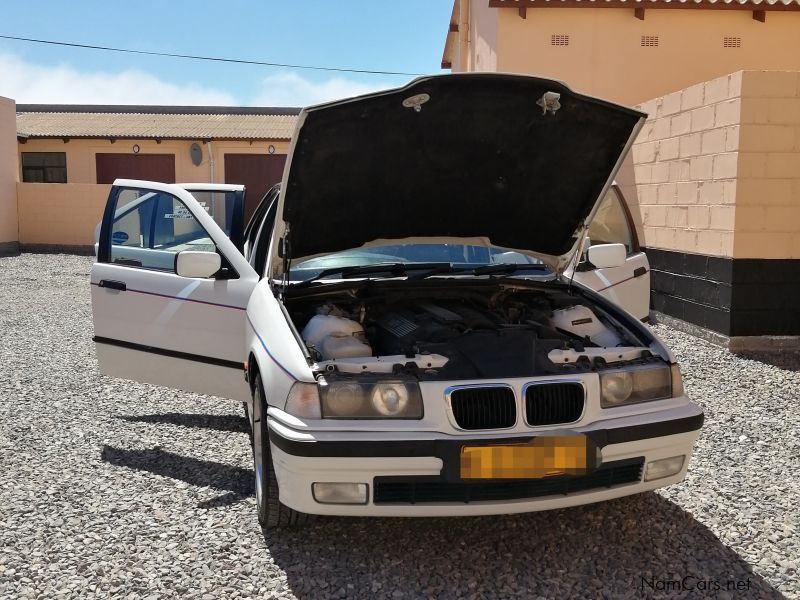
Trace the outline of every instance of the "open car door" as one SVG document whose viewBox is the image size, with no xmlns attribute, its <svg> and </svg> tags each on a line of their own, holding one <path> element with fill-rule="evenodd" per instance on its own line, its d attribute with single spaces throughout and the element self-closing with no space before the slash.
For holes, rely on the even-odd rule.
<svg viewBox="0 0 800 600">
<path fill-rule="evenodd" d="M 236 184 L 194 183 L 182 183 L 176 185 L 190 192 L 198 202 L 210 215 L 241 253 L 243 246 L 243 234 L 245 227 L 244 217 L 245 211 L 245 186 Z"/>
<path fill-rule="evenodd" d="M 603 295 L 639 319 L 646 319 L 649 315 L 650 285 L 650 269 L 647 257 L 641 250 L 629 210 L 618 187 L 614 185 L 608 191 L 589 226 L 587 247 L 600 244 L 623 243 L 628 253 L 624 266 L 608 268 L 597 268 L 585 260 L 577 265 L 573 279 Z M 573 273 L 569 271 L 564 274 L 568 277 Z"/>
<path fill-rule="evenodd" d="M 240 209 L 237 220 L 236 190 L 211 189 L 213 184 L 199 184 L 191 191 L 185 186 L 133 180 L 116 180 L 111 190 L 100 228 L 96 262 L 91 269 L 91 290 L 96 350 L 100 370 L 108 375 L 196 392 L 244 400 L 250 395 L 244 378 L 246 306 L 259 277 L 240 251 L 244 229 Z M 240 202 L 242 186 L 221 186 L 227 188 L 238 188 Z"/>
</svg>

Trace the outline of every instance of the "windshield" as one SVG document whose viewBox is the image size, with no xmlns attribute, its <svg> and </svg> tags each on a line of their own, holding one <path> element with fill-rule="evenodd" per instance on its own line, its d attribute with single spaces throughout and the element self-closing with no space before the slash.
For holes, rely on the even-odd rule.
<svg viewBox="0 0 800 600">
<path fill-rule="evenodd" d="M 350 267 L 391 264 L 423 265 L 428 264 L 448 264 L 456 268 L 468 269 L 488 265 L 510 264 L 527 265 L 539 265 L 544 264 L 537 259 L 520 253 L 500 248 L 460 244 L 394 244 L 373 247 L 353 249 L 317 257 L 292 264 L 290 274 L 290 281 L 307 281 L 317 277 L 325 271 L 333 271 Z M 335 278 L 337 274 L 333 272 L 326 276 Z"/>
</svg>

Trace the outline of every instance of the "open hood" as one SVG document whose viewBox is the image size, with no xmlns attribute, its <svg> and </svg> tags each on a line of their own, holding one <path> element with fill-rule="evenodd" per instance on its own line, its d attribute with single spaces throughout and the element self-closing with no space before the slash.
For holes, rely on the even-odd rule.
<svg viewBox="0 0 800 600">
<path fill-rule="evenodd" d="M 279 248 L 289 248 L 293 260 L 391 241 L 483 241 L 487 244 L 535 256 L 562 272 L 578 245 L 578 235 L 606 191 L 646 116 L 631 109 L 576 93 L 560 82 L 536 77 L 501 74 L 457 74 L 418 78 L 404 87 L 304 109 L 300 115 L 284 175 L 275 241 L 285 236 L 289 242 L 272 245 L 272 274 L 282 272 Z"/>
</svg>

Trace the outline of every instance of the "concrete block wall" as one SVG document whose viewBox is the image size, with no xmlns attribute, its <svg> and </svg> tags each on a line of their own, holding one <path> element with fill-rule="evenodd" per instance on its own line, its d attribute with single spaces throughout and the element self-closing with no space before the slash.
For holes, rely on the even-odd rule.
<svg viewBox="0 0 800 600">
<path fill-rule="evenodd" d="M 652 300 L 654 309 L 729 337 L 738 349 L 748 346 L 738 338 L 773 336 L 800 336 L 800 72 L 741 71 L 680 90 L 642 104 L 640 108 L 650 115 L 632 150 L 639 211 L 652 268 Z"/>
<path fill-rule="evenodd" d="M 19 234 L 22 250 L 32 251 L 43 250 L 58 250 L 84 252 L 92 252 L 94 241 L 95 225 L 100 222 L 110 189 L 111 185 L 82 184 L 17 183 L 17 192 L 19 207 Z"/>
<path fill-rule="evenodd" d="M 689 87 L 645 103 L 638 108 L 650 115 L 632 150 L 639 203 L 647 246 L 718 256 L 732 256 L 734 241 L 740 102 L 742 72 Z"/>
<path fill-rule="evenodd" d="M 734 258 L 800 259 L 800 72 L 744 72 L 741 94 L 740 135 L 736 200 Z"/>
</svg>

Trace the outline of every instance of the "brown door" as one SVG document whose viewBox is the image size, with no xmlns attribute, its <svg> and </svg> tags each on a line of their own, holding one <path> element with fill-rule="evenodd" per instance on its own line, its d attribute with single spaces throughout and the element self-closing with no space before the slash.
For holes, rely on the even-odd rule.
<svg viewBox="0 0 800 600">
<path fill-rule="evenodd" d="M 225 182 L 232 184 L 242 184 L 246 186 L 245 207 L 245 223 L 247 223 L 256 207 L 268 189 L 281 180 L 286 159 L 285 155 L 276 154 L 272 155 L 266 154 L 232 154 L 226 153 L 224 158 L 225 174 Z"/>
<path fill-rule="evenodd" d="M 113 183 L 115 179 L 120 178 L 145 180 L 166 183 L 175 183 L 175 154 L 147 154 L 97 153 L 96 158 L 97 184 Z"/>
</svg>

